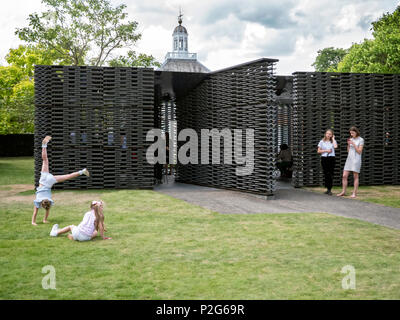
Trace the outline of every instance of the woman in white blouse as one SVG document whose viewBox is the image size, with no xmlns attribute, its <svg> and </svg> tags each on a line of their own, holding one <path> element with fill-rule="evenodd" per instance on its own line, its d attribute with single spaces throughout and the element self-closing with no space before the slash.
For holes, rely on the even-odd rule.
<svg viewBox="0 0 400 320">
<path fill-rule="evenodd" d="M 362 158 L 361 156 L 363 149 L 364 143 L 364 139 L 360 137 L 360 133 L 359 129 L 353 126 L 349 129 L 350 137 L 347 141 L 347 148 L 348 154 L 344 168 L 342 182 L 342 192 L 336 196 L 343 196 L 345 195 L 348 183 L 348 177 L 351 171 L 353 172 L 354 182 L 354 189 L 351 198 L 356 198 L 359 185 L 359 175 L 361 167 Z"/>
<path fill-rule="evenodd" d="M 332 190 L 334 172 L 335 164 L 335 150 L 338 146 L 332 129 L 327 129 L 323 138 L 319 143 L 317 152 L 321 155 L 321 164 L 323 169 L 324 177 L 324 183 L 327 190 L 324 194 L 332 195 L 331 188 Z"/>
</svg>

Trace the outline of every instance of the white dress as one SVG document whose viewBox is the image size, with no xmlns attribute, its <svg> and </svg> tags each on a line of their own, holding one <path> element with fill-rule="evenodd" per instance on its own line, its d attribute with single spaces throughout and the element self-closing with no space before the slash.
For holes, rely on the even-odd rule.
<svg viewBox="0 0 400 320">
<path fill-rule="evenodd" d="M 350 145 L 350 146 L 347 158 L 345 163 L 344 170 L 347 171 L 351 171 L 359 173 L 360 171 L 361 165 L 361 161 L 362 159 L 361 154 L 357 153 L 353 145 Z M 355 144 L 358 147 L 362 145 L 364 145 L 364 139 L 360 137 L 356 137 L 358 138 L 351 138 L 351 139 Z"/>
</svg>

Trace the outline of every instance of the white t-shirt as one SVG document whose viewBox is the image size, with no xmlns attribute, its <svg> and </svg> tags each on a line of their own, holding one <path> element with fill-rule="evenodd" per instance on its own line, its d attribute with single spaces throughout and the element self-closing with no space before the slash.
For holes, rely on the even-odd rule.
<svg viewBox="0 0 400 320">
<path fill-rule="evenodd" d="M 335 156 L 335 151 L 334 144 L 330 141 L 329 140 L 327 141 L 322 139 L 319 143 L 318 146 L 321 150 L 327 150 L 331 149 L 332 151 L 332 152 L 328 154 L 327 152 L 321 154 L 322 157 Z"/>
<path fill-rule="evenodd" d="M 95 224 L 94 226 L 95 219 L 95 215 L 94 210 L 92 210 L 87 212 L 86 212 L 82 221 L 78 226 L 79 230 L 83 233 L 91 237 L 95 229 Z"/>
</svg>

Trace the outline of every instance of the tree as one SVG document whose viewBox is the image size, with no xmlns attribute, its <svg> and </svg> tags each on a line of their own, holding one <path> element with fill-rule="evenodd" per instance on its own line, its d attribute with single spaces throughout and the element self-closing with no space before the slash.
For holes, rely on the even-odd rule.
<svg viewBox="0 0 400 320">
<path fill-rule="evenodd" d="M 16 66 L 0 66 L 0 99 L 2 102 L 3 107 L 8 102 L 10 97 L 12 93 L 13 87 L 23 79 L 25 78 L 25 75 L 22 69 Z"/>
<path fill-rule="evenodd" d="M 24 75 L 20 68 L 13 66 L 8 66 L 6 67 L 0 66 L 0 134 L 10 133 L 14 133 L 11 127 L 12 127 L 10 119 L 11 116 L 9 111 L 10 107 L 10 102 L 13 91 L 14 86 L 20 82 L 24 77 Z"/>
<path fill-rule="evenodd" d="M 6 57 L 6 61 L 10 64 L 8 66 L 0 67 L 0 134 L 17 133 L 32 133 L 34 129 L 34 82 L 33 77 L 34 65 L 39 64 L 46 64 L 63 63 L 58 54 L 54 51 L 50 51 L 35 47 L 20 46 L 16 49 L 10 49 Z"/>
<path fill-rule="evenodd" d="M 40 14 L 34 13 L 29 15 L 29 26 L 15 30 L 20 39 L 30 44 L 38 45 L 44 49 L 56 51 L 64 60 L 73 65 L 83 65 L 87 64 L 101 66 L 106 62 L 113 50 L 131 46 L 142 37 L 140 33 L 135 33 L 138 25 L 137 21 L 125 21 L 127 17 L 125 4 L 113 7 L 108 0 L 41 0 L 48 7 L 47 11 Z"/>
<path fill-rule="evenodd" d="M 0 67 L 0 134 L 17 133 L 26 133 L 33 132 L 34 94 L 33 81 L 27 77 L 19 67 L 13 66 L 8 66 L 6 67 Z"/>
<path fill-rule="evenodd" d="M 376 21 L 372 23 L 373 39 L 365 39 L 361 44 L 353 44 L 348 53 L 338 65 L 336 71 L 340 72 L 375 73 L 400 73 L 400 6 L 399 5 L 392 14 L 388 13 L 385 14 Z"/>
<path fill-rule="evenodd" d="M 34 73 L 34 65 L 45 65 L 58 64 L 63 65 L 68 63 L 68 61 L 63 60 L 64 56 L 59 54 L 56 50 L 47 50 L 39 47 L 29 46 L 20 45 L 17 49 L 10 49 L 8 53 L 5 58 L 8 64 L 12 66 L 20 68 L 20 69 L 26 76 L 33 77 Z"/>
<path fill-rule="evenodd" d="M 152 55 L 148 55 L 141 53 L 138 56 L 136 52 L 131 50 L 127 54 L 127 56 L 122 56 L 122 55 L 116 58 L 109 61 L 109 66 L 114 67 L 160 67 L 161 65 Z"/>
<path fill-rule="evenodd" d="M 24 79 L 13 87 L 12 92 L 8 100 L 7 104 L 0 108 L 2 119 L 0 123 L 0 134 L 21 133 L 34 133 L 34 84 L 32 80 L 28 79 Z"/>
<path fill-rule="evenodd" d="M 318 50 L 318 54 L 315 61 L 312 65 L 315 69 L 315 71 L 320 72 L 327 72 L 332 71 L 336 69 L 338 64 L 348 52 L 348 50 L 346 49 L 330 47 L 320 50 Z"/>
</svg>

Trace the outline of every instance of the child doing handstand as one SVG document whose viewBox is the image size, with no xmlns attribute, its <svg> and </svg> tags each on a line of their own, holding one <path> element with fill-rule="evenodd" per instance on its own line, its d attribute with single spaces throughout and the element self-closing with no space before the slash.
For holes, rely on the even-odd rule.
<svg viewBox="0 0 400 320">
<path fill-rule="evenodd" d="M 42 165 L 41 174 L 39 182 L 39 186 L 36 192 L 36 197 L 34 201 L 34 209 L 32 219 L 32 225 L 36 226 L 36 218 L 39 208 L 42 207 L 46 210 L 45 216 L 42 223 L 48 223 L 47 219 L 49 215 L 50 209 L 54 202 L 51 198 L 51 189 L 54 184 L 62 182 L 79 176 L 83 174 L 89 177 L 89 173 L 86 168 L 76 172 L 69 174 L 65 175 L 53 176 L 49 171 L 49 163 L 47 153 L 47 145 L 51 138 L 50 136 L 46 136 L 43 140 L 42 145 Z"/>
</svg>

